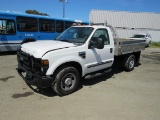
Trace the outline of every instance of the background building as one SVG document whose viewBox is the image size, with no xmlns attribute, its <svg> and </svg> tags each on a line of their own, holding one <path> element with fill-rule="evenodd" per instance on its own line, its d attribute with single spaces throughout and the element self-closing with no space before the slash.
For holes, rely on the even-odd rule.
<svg viewBox="0 0 160 120">
<path fill-rule="evenodd" d="M 117 34 L 118 32 L 119 37 L 123 38 L 127 38 L 132 36 L 133 34 L 138 33 L 147 33 L 151 34 L 152 38 L 152 40 L 157 42 L 160 41 L 160 15 L 159 13 L 141 12 L 133 12 L 117 11 L 99 10 L 91 10 L 90 15 L 90 22 L 97 23 L 104 23 L 106 20 L 107 24 L 111 25 L 116 28 Z"/>
</svg>

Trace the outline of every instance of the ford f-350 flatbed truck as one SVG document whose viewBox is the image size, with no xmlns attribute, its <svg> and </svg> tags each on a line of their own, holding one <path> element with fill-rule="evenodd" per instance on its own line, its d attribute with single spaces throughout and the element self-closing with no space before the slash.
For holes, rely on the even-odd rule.
<svg viewBox="0 0 160 120">
<path fill-rule="evenodd" d="M 135 64 L 139 62 L 141 50 L 145 49 L 146 43 L 142 40 L 129 40 L 124 39 L 114 38 L 113 31 L 110 27 L 93 25 L 94 26 L 90 25 L 86 26 L 73 26 L 66 30 L 59 36 L 58 36 L 56 40 L 50 41 L 32 42 L 26 43 L 21 45 L 17 52 L 18 67 L 17 70 L 20 76 L 24 79 L 27 84 L 32 85 L 43 88 L 49 87 L 51 86 L 56 93 L 61 96 L 69 94 L 74 92 L 77 88 L 81 78 L 98 71 L 104 70 L 112 68 L 115 59 L 121 62 L 126 71 L 130 71 L 134 69 Z"/>
</svg>

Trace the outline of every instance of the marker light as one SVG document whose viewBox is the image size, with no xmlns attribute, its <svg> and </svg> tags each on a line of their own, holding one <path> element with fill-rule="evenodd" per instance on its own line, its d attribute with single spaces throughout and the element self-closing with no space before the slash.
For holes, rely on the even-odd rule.
<svg viewBox="0 0 160 120">
<path fill-rule="evenodd" d="M 49 61 L 47 60 L 41 60 L 41 64 L 45 65 L 49 65 Z"/>
</svg>

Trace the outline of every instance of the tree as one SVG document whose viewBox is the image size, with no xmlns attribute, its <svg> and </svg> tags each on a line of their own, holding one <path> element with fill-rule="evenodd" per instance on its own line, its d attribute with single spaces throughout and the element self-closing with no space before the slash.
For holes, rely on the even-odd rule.
<svg viewBox="0 0 160 120">
<path fill-rule="evenodd" d="M 35 10 L 26 10 L 25 13 L 30 14 L 40 15 L 45 16 L 50 16 L 46 13 L 41 13 Z"/>
</svg>

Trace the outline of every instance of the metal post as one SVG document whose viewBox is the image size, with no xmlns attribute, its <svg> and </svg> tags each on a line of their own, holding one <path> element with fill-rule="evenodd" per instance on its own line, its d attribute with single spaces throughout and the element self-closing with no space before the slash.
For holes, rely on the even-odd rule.
<svg viewBox="0 0 160 120">
<path fill-rule="evenodd" d="M 68 3 L 68 0 L 59 0 L 59 2 L 63 2 L 63 18 L 65 18 L 65 3 Z"/>
</svg>

